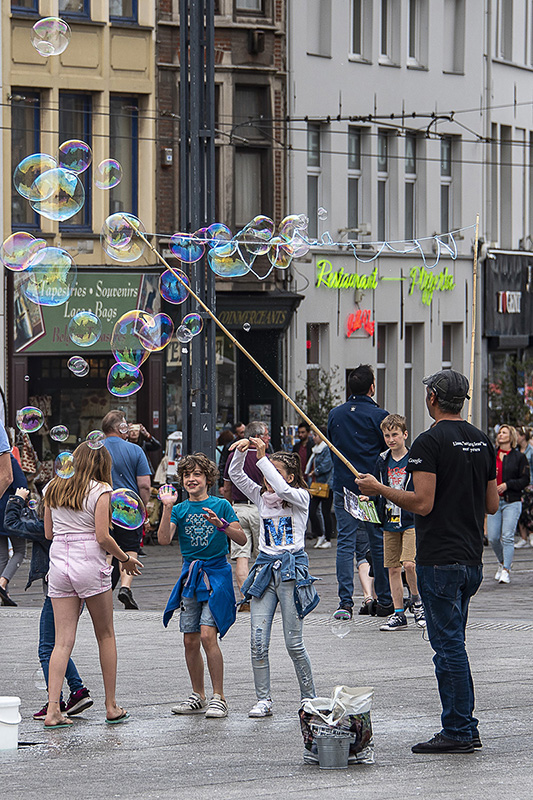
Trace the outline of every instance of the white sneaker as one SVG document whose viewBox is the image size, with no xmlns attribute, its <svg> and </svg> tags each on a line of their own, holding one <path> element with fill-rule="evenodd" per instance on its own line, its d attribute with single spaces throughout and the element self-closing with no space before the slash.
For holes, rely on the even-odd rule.
<svg viewBox="0 0 533 800">
<path fill-rule="evenodd" d="M 499 583 L 509 584 L 511 582 L 510 577 L 510 572 L 507 568 L 502 568 L 501 577 L 500 575 Z"/>
<path fill-rule="evenodd" d="M 326 537 L 323 535 L 321 535 L 317 540 L 314 546 L 314 550 L 315 549 L 322 547 L 322 546 L 326 540 Z"/>
<path fill-rule="evenodd" d="M 272 700 L 268 699 L 266 700 L 259 700 L 250 710 L 248 716 L 252 718 L 259 718 L 268 716 L 272 716 Z"/>
<path fill-rule="evenodd" d="M 514 544 L 515 549 L 519 549 L 525 547 L 527 547 L 529 543 L 528 541 L 521 538 Z"/>
<path fill-rule="evenodd" d="M 500 581 L 501 575 L 502 577 L 503 565 L 501 564 L 499 564 L 496 572 L 494 576 L 494 578 L 496 581 Z"/>
<path fill-rule="evenodd" d="M 214 693 L 207 706 L 205 713 L 205 718 L 224 718 L 228 716 L 228 706 L 226 700 L 222 698 L 220 694 Z"/>
<path fill-rule="evenodd" d="M 331 541 L 326 540 L 320 545 L 319 546 L 320 549 L 328 549 L 332 547 L 332 545 Z"/>
<path fill-rule="evenodd" d="M 204 713 L 207 705 L 207 700 L 203 698 L 196 692 L 192 692 L 190 696 L 185 700 L 180 702 L 175 706 L 171 708 L 172 713 L 178 715 L 184 715 Z"/>
</svg>

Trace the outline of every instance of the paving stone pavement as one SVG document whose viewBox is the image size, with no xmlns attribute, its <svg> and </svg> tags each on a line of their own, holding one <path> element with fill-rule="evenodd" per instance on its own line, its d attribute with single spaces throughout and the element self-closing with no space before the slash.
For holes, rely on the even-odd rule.
<svg viewBox="0 0 533 800">
<path fill-rule="evenodd" d="M 376 618 L 356 617 L 350 634 L 342 640 L 333 635 L 327 618 L 336 606 L 335 550 L 310 550 L 311 571 L 320 578 L 321 605 L 306 620 L 304 629 L 319 694 L 329 695 L 334 685 L 374 686 L 373 722 L 376 752 L 376 765 L 329 771 L 303 764 L 296 677 L 284 647 L 279 615 L 273 626 L 271 657 L 274 716 L 256 721 L 246 715 L 254 700 L 249 653 L 249 615 L 243 612 L 222 642 L 226 668 L 225 685 L 231 714 L 224 720 L 172 716 L 169 707 L 190 692 L 177 620 L 164 630 L 161 620 L 162 609 L 179 572 L 179 548 L 146 547 L 145 572 L 133 585 L 141 611 L 126 611 L 115 598 L 115 619 L 119 657 L 117 700 L 131 711 L 131 721 L 112 729 L 104 724 L 103 692 L 94 637 L 87 612 L 81 617 L 74 658 L 96 704 L 76 719 L 72 730 L 45 731 L 30 715 L 45 702 L 45 692 L 36 687 L 38 624 L 42 595 L 38 585 L 24 593 L 28 564 L 23 565 L 9 588 L 18 608 L 0 608 L 0 695 L 18 695 L 22 700 L 19 740 L 34 744 L 0 753 L 0 788 L 5 800 L 27 800 L 33 796 L 98 800 L 106 798 L 170 798 L 238 800 L 303 797 L 329 798 L 358 797 L 370 800 L 509 798 L 527 800 L 532 797 L 533 697 L 531 676 L 533 548 L 517 550 L 511 584 L 505 587 L 494 582 L 495 558 L 485 550 L 485 581 L 473 601 L 467 635 L 474 678 L 483 749 L 471 755 L 425 756 L 412 754 L 409 746 L 438 732 L 440 710 L 429 643 L 411 621 L 407 632 L 381 633 Z"/>
</svg>

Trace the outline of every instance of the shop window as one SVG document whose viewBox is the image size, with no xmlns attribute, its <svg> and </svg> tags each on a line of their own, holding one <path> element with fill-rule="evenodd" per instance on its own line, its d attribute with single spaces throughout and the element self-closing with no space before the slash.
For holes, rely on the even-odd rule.
<svg viewBox="0 0 533 800">
<path fill-rule="evenodd" d="M 59 144 L 72 139 L 80 140 L 91 146 L 91 130 L 92 96 L 85 94 L 74 94 L 61 92 L 59 103 Z M 85 201 L 81 210 L 67 221 L 60 226 L 64 229 L 90 229 L 92 216 L 91 209 L 91 202 L 92 168 L 90 167 L 78 176 L 83 185 L 85 192 Z"/>
<path fill-rule="evenodd" d="M 443 56 L 444 60 L 443 67 L 444 71 L 449 72 L 462 73 L 464 69 L 465 37 L 465 0 L 444 0 L 444 37 Z"/>
<path fill-rule="evenodd" d="M 138 99 L 133 97 L 111 95 L 110 100 L 109 145 L 109 157 L 118 160 L 122 167 L 122 180 L 117 186 L 110 190 L 110 213 L 116 213 L 121 211 L 138 214 L 138 150 L 139 146 L 138 127 Z"/>
<path fill-rule="evenodd" d="M 137 22 L 137 0 L 109 0 L 109 17 L 111 21 L 115 19 L 117 20 Z"/>
<path fill-rule="evenodd" d="M 40 95 L 21 89 L 13 89 L 11 97 L 11 175 L 19 163 L 30 154 L 40 152 Z M 24 198 L 16 191 L 11 182 L 12 190 L 11 215 L 12 228 L 16 229 L 23 228 L 39 228 L 39 217 L 32 209 L 28 200 Z"/>
<path fill-rule="evenodd" d="M 59 0 L 58 10 L 60 15 L 65 16 L 82 16 L 86 17 L 90 16 L 90 0 Z"/>
</svg>

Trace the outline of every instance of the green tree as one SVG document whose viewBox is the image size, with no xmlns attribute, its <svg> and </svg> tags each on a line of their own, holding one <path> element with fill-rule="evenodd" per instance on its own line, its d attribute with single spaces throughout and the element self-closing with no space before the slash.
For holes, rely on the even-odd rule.
<svg viewBox="0 0 533 800">
<path fill-rule="evenodd" d="M 307 376 L 307 389 L 296 392 L 295 401 L 317 427 L 326 425 L 330 410 L 342 401 L 342 391 L 343 387 L 339 375 L 339 366 L 334 366 L 329 371 L 322 368 L 309 370 Z"/>
<path fill-rule="evenodd" d="M 533 402 L 533 358 L 529 357 L 521 358 L 510 356 L 506 360 L 504 366 L 495 376 L 492 382 L 488 382 L 487 389 L 489 405 L 489 423 L 492 427 L 497 424 L 507 423 L 512 425 L 529 424 L 533 418 L 532 410 Z"/>
</svg>

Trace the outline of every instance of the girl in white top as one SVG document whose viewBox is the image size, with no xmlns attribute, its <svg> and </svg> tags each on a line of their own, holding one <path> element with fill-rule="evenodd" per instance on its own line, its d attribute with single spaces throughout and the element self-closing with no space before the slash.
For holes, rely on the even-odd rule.
<svg viewBox="0 0 533 800">
<path fill-rule="evenodd" d="M 125 554 L 109 534 L 111 481 L 111 457 L 105 447 L 93 450 L 84 442 L 73 453 L 75 471 L 72 477 L 64 479 L 57 476 L 45 487 L 44 506 L 45 537 L 51 540 L 48 591 L 54 611 L 55 629 L 55 645 L 50 659 L 48 688 L 49 700 L 44 725 L 47 729 L 67 727 L 73 723 L 60 712 L 60 694 L 68 661 L 74 645 L 81 604 L 84 600 L 91 616 L 98 644 L 105 690 L 106 722 L 111 725 L 124 721 L 130 715 L 116 703 L 115 694 L 117 658 L 113 621 L 113 608 L 111 584 L 111 567 L 107 565 L 106 552 L 116 557 L 128 574 L 139 574 L 140 561 Z"/>
<path fill-rule="evenodd" d="M 243 587 L 243 593 L 247 586 L 256 592 L 251 595 L 251 653 L 257 702 L 249 712 L 249 717 L 264 717 L 272 715 L 270 683 L 269 646 L 273 618 L 276 607 L 280 604 L 286 648 L 294 665 L 300 688 L 301 698 L 305 699 L 316 696 L 309 657 L 303 642 L 303 620 L 299 617 L 295 601 L 295 569 L 307 575 L 308 560 L 304 548 L 310 496 L 301 469 L 299 455 L 281 452 L 266 457 L 266 446 L 261 438 L 250 437 L 234 443 L 230 448 L 236 450 L 229 468 L 229 480 L 258 507 L 261 518 L 258 559 Z M 264 475 L 264 487 L 260 486 L 245 474 L 243 467 L 246 450 L 251 446 L 257 450 L 257 466 Z"/>
</svg>

